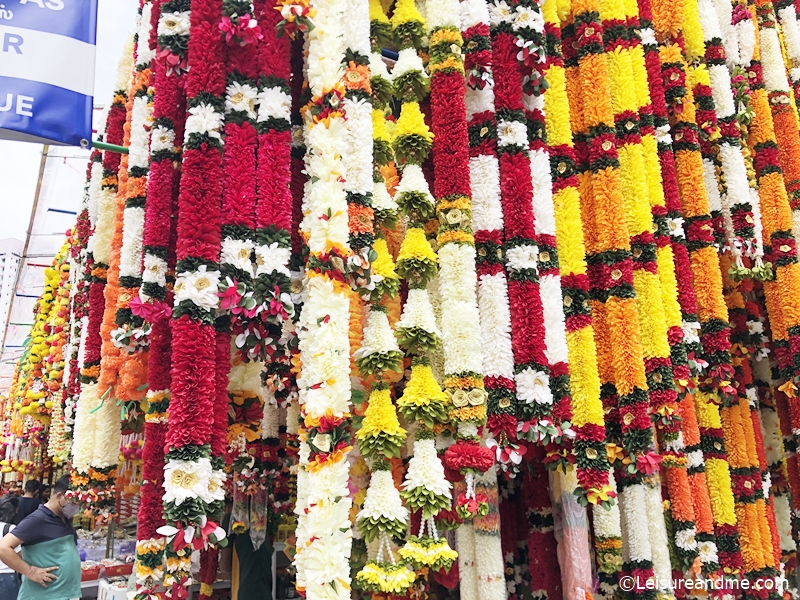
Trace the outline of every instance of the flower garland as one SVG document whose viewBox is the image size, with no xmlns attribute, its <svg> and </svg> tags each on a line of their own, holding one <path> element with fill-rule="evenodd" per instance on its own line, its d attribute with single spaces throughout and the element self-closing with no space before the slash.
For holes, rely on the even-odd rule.
<svg viewBox="0 0 800 600">
<path fill-rule="evenodd" d="M 718 261 L 714 247 L 713 228 L 708 211 L 707 195 L 702 184 L 702 160 L 695 117 L 693 95 L 686 82 L 685 62 L 677 49 L 662 46 L 660 50 L 665 93 L 673 119 L 673 136 L 680 195 L 687 221 L 686 236 L 696 288 L 696 295 L 701 324 L 703 356 L 709 362 L 708 376 L 701 380 L 700 390 L 694 397 L 700 427 L 706 475 L 709 488 L 721 567 L 735 573 L 742 563 L 736 540 L 738 536 L 732 512 L 733 499 L 729 487 L 722 433 L 709 424 L 710 413 L 719 413 L 710 389 L 726 400 L 734 390 L 728 383 L 733 371 L 730 361 L 727 321 L 727 308 L 724 304 Z"/>
<path fill-rule="evenodd" d="M 306 168 L 311 182 L 306 191 L 301 229 L 309 249 L 306 297 L 298 328 L 301 370 L 298 382 L 304 427 L 300 433 L 300 469 L 297 482 L 298 498 L 295 511 L 298 516 L 297 551 L 294 562 L 297 569 L 297 588 L 309 598 L 350 598 L 350 579 L 349 564 L 351 528 L 349 517 L 351 502 L 347 487 L 349 465 L 346 458 L 351 446 L 348 422 L 350 415 L 350 341 L 348 333 L 350 322 L 350 290 L 344 283 L 345 264 L 349 256 L 349 235 L 346 192 L 339 173 L 344 173 L 343 157 L 347 148 L 347 131 L 341 105 L 345 91 L 342 81 L 345 46 L 344 18 L 345 2 L 338 0 L 323 0 L 316 3 L 312 29 L 307 34 L 307 74 L 312 100 L 304 109 L 306 128 Z"/>
<path fill-rule="evenodd" d="M 681 301 L 690 304 L 694 302 L 690 273 L 681 272 L 688 260 L 688 254 L 677 226 L 682 222 L 676 174 L 660 68 L 657 45 L 652 27 L 652 12 L 649 0 L 638 2 L 643 56 L 637 50 L 634 55 L 646 70 L 653 124 L 645 123 L 643 114 L 643 141 L 648 149 L 646 156 L 650 168 L 661 172 L 662 186 L 649 188 L 656 249 L 656 259 L 661 287 L 674 382 L 681 396 L 685 395 L 691 384 L 690 358 L 683 328 L 684 318 Z M 670 500 L 670 514 L 676 554 L 684 570 L 689 568 L 697 557 L 696 528 L 691 479 L 685 449 L 685 437 L 681 430 L 684 423 L 672 417 L 679 411 L 675 396 L 671 394 L 658 409 L 656 428 L 663 459 L 662 465 L 667 493 Z M 708 504 L 708 493 L 696 499 L 699 504 Z M 657 147 L 658 165 L 654 165 L 653 145 Z M 703 535 L 714 534 L 710 524 Z M 685 320 L 697 320 L 688 312 Z M 688 285 L 690 289 L 688 296 L 683 291 Z M 702 492 L 705 488 L 704 483 L 697 488 Z"/>
<path fill-rule="evenodd" d="M 73 269 L 70 264 L 71 246 L 78 243 L 76 229 L 73 228 L 66 242 L 53 261 L 53 267 L 45 272 L 46 292 L 48 281 L 54 289 L 55 300 L 47 318 L 50 324 L 49 349 L 46 360 L 49 364 L 47 383 L 52 411 L 48 435 L 47 452 L 56 464 L 66 460 L 69 454 L 69 439 L 67 435 L 68 425 L 65 413 L 67 394 L 67 382 L 69 378 L 69 367 L 71 322 L 69 312 L 71 288 L 74 284 Z M 44 401 L 46 409 L 48 401 Z"/>
<path fill-rule="evenodd" d="M 519 428 L 527 439 L 548 444 L 563 436 L 555 432 L 552 414 L 554 405 L 560 398 L 554 398 L 553 390 L 560 391 L 557 374 L 551 373 L 551 365 L 547 355 L 545 322 L 539 277 L 538 258 L 541 251 L 547 259 L 543 265 L 555 260 L 555 247 L 538 248 L 536 236 L 537 232 L 533 207 L 533 179 L 524 176 L 531 172 L 531 160 L 523 100 L 522 79 L 518 72 L 517 59 L 517 24 L 513 14 L 504 15 L 495 2 L 492 11 L 492 57 L 495 74 L 495 107 L 499 115 L 496 128 L 501 200 L 504 218 L 513 351 L 518 414 L 523 426 Z M 538 47 L 542 42 L 543 24 L 540 12 L 528 9 L 523 14 L 536 20 L 530 29 Z"/>
<path fill-rule="evenodd" d="M 143 236 L 143 270 L 138 302 L 132 301 L 131 310 L 151 325 L 147 381 L 148 408 L 145 417 L 142 477 L 136 552 L 136 600 L 152 600 L 165 574 L 163 561 L 167 542 L 157 531 L 164 523 L 162 504 L 164 477 L 164 448 L 168 425 L 167 409 L 170 401 L 172 337 L 168 319 L 173 298 L 171 290 L 174 281 L 176 221 L 171 217 L 178 194 L 180 157 L 185 117 L 185 87 L 181 72 L 171 68 L 163 53 L 171 42 L 185 54 L 188 29 L 178 28 L 177 23 L 188 19 L 189 2 L 185 0 L 173 0 L 153 5 L 152 18 L 157 24 L 151 31 L 151 38 L 156 35 L 157 58 L 153 61 L 154 85 L 153 126 L 151 131 L 150 164 Z M 173 574 L 181 563 L 173 557 L 168 564 Z"/>
<path fill-rule="evenodd" d="M 771 499 L 776 522 L 775 529 L 778 535 L 780 553 L 780 561 L 785 567 L 786 573 L 790 574 L 796 570 L 796 544 L 793 536 L 792 519 L 792 508 L 790 495 L 787 464 L 782 450 L 783 446 L 781 421 L 774 403 L 774 398 L 768 396 L 771 385 L 771 376 L 768 370 L 769 361 L 756 359 L 753 369 L 756 384 L 760 390 L 759 399 L 759 417 L 764 433 L 765 458 L 768 470 L 765 474 L 765 483 L 769 483 Z M 761 318 L 758 323 L 764 322 Z"/>
<path fill-rule="evenodd" d="M 640 337 L 636 332 L 638 323 L 633 274 L 633 264 L 628 239 L 622 229 L 625 222 L 619 163 L 613 139 L 613 127 L 608 125 L 613 119 L 609 73 L 599 40 L 602 34 L 601 24 L 594 18 L 591 4 L 573 5 L 572 22 L 565 29 L 565 60 L 568 68 L 567 83 L 577 85 L 578 80 L 570 75 L 569 68 L 577 68 L 575 75 L 594 84 L 568 90 L 571 110 L 574 104 L 580 138 L 576 148 L 580 163 L 587 171 L 582 180 L 586 195 L 586 212 L 584 227 L 589 258 L 589 279 L 596 291 L 590 304 L 597 321 L 595 336 L 598 346 L 598 363 L 602 385 L 601 397 L 618 405 L 620 414 L 608 435 L 623 440 L 635 465 L 632 473 L 642 472 L 644 462 L 636 460 L 640 456 L 644 459 L 650 444 L 650 430 L 646 396 L 646 382 Z M 585 101 L 588 105 L 590 93 L 597 111 L 584 110 L 580 94 L 587 94 Z M 582 14 L 592 22 L 576 30 Z M 596 96 L 598 88 L 603 90 L 602 101 Z M 567 49 L 573 41 L 578 46 L 567 53 Z M 598 205 L 600 201 L 609 202 L 608 206 Z M 611 345 L 616 349 L 612 360 Z M 606 194 L 599 194 L 600 189 L 607 190 Z"/>
<path fill-rule="evenodd" d="M 464 99 L 464 68 L 462 60 L 459 8 L 456 0 L 436 0 L 426 4 L 430 54 L 429 71 L 431 75 L 431 129 L 434 136 L 432 154 L 435 179 L 436 212 L 441 222 L 437 238 L 440 269 L 439 284 L 442 307 L 442 337 L 445 366 L 444 386 L 453 398 L 453 406 L 449 415 L 454 423 L 484 423 L 486 419 L 486 398 L 481 370 L 480 344 L 479 315 L 475 287 L 476 282 L 474 237 L 471 230 L 471 208 L 469 178 L 469 148 Z M 469 399 L 466 405 L 457 400 L 457 391 L 465 392 Z"/>
<path fill-rule="evenodd" d="M 608 465 L 604 449 L 605 433 L 591 312 L 588 305 L 589 282 L 587 274 L 584 240 L 580 223 L 580 199 L 577 185 L 576 162 L 572 135 L 564 65 L 561 49 L 560 23 L 554 1 L 547 0 L 542 8 L 548 34 L 544 75 L 549 84 L 544 93 L 544 111 L 547 116 L 545 133 L 550 157 L 556 237 L 562 243 L 559 256 L 569 364 L 570 368 L 570 382 L 572 423 L 576 433 L 574 450 L 576 458 L 578 482 L 590 503 L 605 502 L 600 498 L 607 490 Z"/>
<path fill-rule="evenodd" d="M 488 444 L 495 448 L 496 457 L 504 471 L 516 472 L 524 451 L 517 440 L 516 423 L 517 406 L 514 379 L 514 362 L 511 338 L 511 317 L 509 305 L 508 282 L 503 260 L 504 215 L 501 202 L 500 173 L 497 152 L 496 127 L 491 53 L 486 2 L 462 2 L 462 36 L 466 42 L 465 67 L 469 74 L 465 99 L 470 143 L 470 180 L 477 182 L 473 189 L 472 226 L 475 232 L 477 254 L 478 298 L 480 317 L 484 381 L 488 396 L 488 427 L 495 439 Z"/>
<path fill-rule="evenodd" d="M 763 285 L 772 333 L 780 383 L 774 389 L 777 405 L 787 407 L 787 429 L 790 424 L 793 433 L 798 414 L 789 398 L 794 397 L 795 391 L 789 332 L 797 310 L 794 292 L 797 267 L 792 230 L 792 216 L 780 166 L 775 155 L 776 136 L 760 63 L 755 58 L 748 69 L 748 79 L 751 89 L 750 106 L 753 110 L 754 116 L 749 132 L 748 142 L 752 151 L 758 180 L 766 257 L 775 267 L 775 281 L 765 281 Z M 789 482 L 797 481 L 797 458 L 787 454 Z"/>
<path fill-rule="evenodd" d="M 87 256 L 86 268 L 91 280 L 89 288 L 89 318 L 87 323 L 83 366 L 81 370 L 82 387 L 76 410 L 75 429 L 85 433 L 74 438 L 72 451 L 73 457 L 73 485 L 80 499 L 90 505 L 97 514 L 113 509 L 116 501 L 112 492 L 106 492 L 108 479 L 114 477 L 112 464 L 116 462 L 119 440 L 111 437 L 115 428 L 111 413 L 119 419 L 114 400 L 101 399 L 97 384 L 101 373 L 102 340 L 101 333 L 105 308 L 104 292 L 111 255 L 115 226 L 116 200 L 120 154 L 105 151 L 101 161 L 93 165 L 90 187 L 90 213 L 94 214 L 95 229 L 86 247 L 91 256 Z M 107 117 L 105 142 L 118 145 L 124 144 L 125 108 L 132 70 L 132 43 L 124 51 L 119 64 L 115 95 Z M 99 432 L 101 422 L 98 413 L 104 405 L 108 404 L 102 412 L 107 431 Z M 103 468 L 95 468 L 99 462 Z"/>
<path fill-rule="evenodd" d="M 224 185 L 221 208 L 222 238 L 220 257 L 220 305 L 228 319 L 217 319 L 216 345 L 217 349 L 217 403 L 226 406 L 227 452 L 233 460 L 233 483 L 234 509 L 231 516 L 238 534 L 251 527 L 250 536 L 255 549 L 262 529 L 250 521 L 251 508 L 255 512 L 257 499 L 266 499 L 265 494 L 260 494 L 261 466 L 255 459 L 260 450 L 252 445 L 261 435 L 260 423 L 264 414 L 260 374 L 264 366 L 260 342 L 266 335 L 253 340 L 249 328 L 259 326 L 257 316 L 261 309 L 253 286 L 254 266 L 253 261 L 257 192 L 256 166 L 257 134 L 255 122 L 257 114 L 259 40 L 262 34 L 256 20 L 257 10 L 252 2 L 223 1 L 223 15 L 218 27 L 226 43 L 225 142 L 223 159 Z M 224 396 L 219 386 L 225 382 Z M 257 483 L 253 486 L 246 486 L 252 479 Z M 240 529 L 242 520 L 249 525 Z M 271 6 L 270 17 L 277 12 Z M 218 453 L 212 447 L 212 456 Z"/>
<path fill-rule="evenodd" d="M 142 318 L 134 315 L 129 306 L 131 299 L 137 298 L 142 276 L 142 249 L 145 219 L 149 160 L 150 133 L 153 117 L 153 91 L 151 87 L 151 61 L 156 51 L 150 48 L 153 4 L 149 1 L 144 1 L 139 9 L 136 45 L 136 64 L 132 92 L 133 102 L 130 127 L 130 147 L 128 157 L 128 177 L 123 220 L 123 239 L 120 254 L 120 290 L 115 320 L 117 327 L 111 333 L 112 341 L 127 354 L 121 355 L 120 376 L 116 391 L 120 398 L 141 395 L 137 390 L 146 374 L 146 363 L 141 363 L 142 357 L 137 356 L 136 362 L 140 363 L 133 380 L 122 373 L 130 374 L 133 360 L 125 356 L 145 348 L 148 342 L 147 334 L 149 327 Z"/>
<path fill-rule="evenodd" d="M 749 281 L 738 284 L 728 279 L 726 283 L 726 299 L 734 328 L 731 336 L 739 386 L 739 404 L 732 407 L 723 408 L 722 413 L 727 446 L 732 446 L 742 441 L 742 446 L 730 452 L 733 471 L 732 479 L 737 501 L 737 519 L 742 529 L 747 526 L 747 541 L 742 544 L 758 545 L 756 549 L 749 552 L 750 560 L 756 560 L 757 578 L 768 572 L 777 573 L 775 567 L 780 565 L 780 551 L 779 544 L 773 548 L 771 543 L 778 537 L 773 535 L 776 525 L 774 512 L 769 497 L 769 485 L 764 486 L 766 463 L 761 424 L 756 420 L 757 430 L 754 426 L 750 403 L 755 407 L 757 396 L 750 367 L 746 357 L 753 349 L 749 339 L 750 335 L 746 322 L 745 302 L 741 292 L 753 284 Z M 745 553 L 745 568 L 747 568 L 747 553 Z M 765 530 L 761 524 L 767 525 Z"/>
<path fill-rule="evenodd" d="M 671 249 L 664 243 L 660 253 L 653 234 L 652 206 L 664 204 L 661 173 L 654 127 L 652 123 L 652 110 L 643 46 L 638 41 L 639 14 L 637 9 L 620 2 L 601 6 L 600 15 L 614 42 L 605 42 L 611 77 L 611 96 L 617 124 L 617 141 L 627 224 L 634 262 L 634 287 L 638 304 L 641 336 L 651 406 L 657 417 L 658 428 L 664 437 L 675 439 L 677 427 L 673 421 L 677 396 L 674 383 L 665 306 L 677 316 L 677 300 Z M 650 549 L 641 539 L 638 526 L 632 514 L 623 509 L 623 527 L 629 542 L 628 548 L 633 569 L 648 569 L 649 556 L 662 558 L 660 563 L 652 562 L 654 572 L 661 581 L 669 580 L 670 565 L 663 552 L 659 553 L 657 539 L 665 529 L 660 509 L 648 519 L 651 540 Z M 653 495 L 653 486 L 645 486 L 644 490 L 632 490 L 632 496 L 642 503 Z M 627 21 L 629 29 L 628 41 L 613 26 L 621 20 Z M 623 475 L 619 481 L 622 495 L 627 495 L 629 479 Z M 645 512 L 641 504 L 634 511 L 640 514 Z M 633 508 L 628 499 L 626 503 L 628 510 Z"/>
<path fill-rule="evenodd" d="M 64 408 L 64 415 L 66 428 L 64 433 L 65 441 L 69 444 L 73 438 L 73 428 L 75 420 L 75 410 L 81 389 L 81 370 L 83 363 L 88 317 L 88 294 L 89 282 L 85 276 L 87 247 L 92 227 L 89 212 L 90 187 L 95 164 L 100 158 L 100 151 L 94 150 L 87 167 L 87 177 L 80 209 L 73 232 L 73 238 L 70 250 L 71 280 L 70 301 L 70 352 L 68 370 L 64 377 L 66 384 L 66 396 Z"/>
<path fill-rule="evenodd" d="M 164 474 L 164 509 L 167 525 L 157 531 L 170 537 L 174 570 L 168 567 L 167 585 L 171 585 L 174 593 L 192 582 L 187 567 L 192 548 L 207 548 L 226 537 L 214 518 L 221 512 L 226 475 L 221 469 L 218 446 L 216 365 L 217 361 L 213 311 L 219 306 L 220 209 L 223 172 L 222 142 L 224 77 L 222 39 L 218 28 L 222 13 L 222 0 L 192 0 L 186 85 L 188 116 L 186 120 L 180 192 L 177 209 L 176 279 L 172 328 L 172 375 Z"/>
</svg>

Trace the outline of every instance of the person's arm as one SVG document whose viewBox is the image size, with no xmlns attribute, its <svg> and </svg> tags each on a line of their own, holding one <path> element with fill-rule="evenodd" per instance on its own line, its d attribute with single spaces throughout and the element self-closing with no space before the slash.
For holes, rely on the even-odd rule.
<svg viewBox="0 0 800 600">
<path fill-rule="evenodd" d="M 47 584 L 57 579 L 57 576 L 51 573 L 51 571 L 57 570 L 59 566 L 54 566 L 42 568 L 27 564 L 14 550 L 24 542 L 12 533 L 9 533 L 0 540 L 0 561 L 17 572 L 25 576 L 32 581 L 47 589 Z"/>
</svg>

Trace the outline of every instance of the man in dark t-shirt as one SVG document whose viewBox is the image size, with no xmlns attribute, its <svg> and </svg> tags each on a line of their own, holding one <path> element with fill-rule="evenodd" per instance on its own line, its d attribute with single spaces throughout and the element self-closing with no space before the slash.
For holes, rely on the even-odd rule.
<svg viewBox="0 0 800 600">
<path fill-rule="evenodd" d="M 75 600 L 81 598 L 81 564 L 77 546 L 77 535 L 71 521 L 80 509 L 69 493 L 70 475 L 65 475 L 57 481 L 53 488 L 53 496 L 12 531 L 0 540 L 0 561 L 24 576 L 17 600 Z M 22 545 L 21 557 L 15 553 L 15 549 Z"/>
<path fill-rule="evenodd" d="M 35 512 L 41 503 L 41 502 L 38 496 L 41 486 L 40 482 L 36 480 L 29 480 L 25 485 L 25 494 L 20 498 L 19 509 L 15 519 L 15 524 L 19 525 L 24 518 Z"/>
</svg>

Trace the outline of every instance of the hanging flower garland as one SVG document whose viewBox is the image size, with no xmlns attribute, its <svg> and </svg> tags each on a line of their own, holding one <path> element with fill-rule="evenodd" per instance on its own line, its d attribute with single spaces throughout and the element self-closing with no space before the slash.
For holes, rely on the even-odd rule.
<svg viewBox="0 0 800 600">
<path fill-rule="evenodd" d="M 147 392 L 148 407 L 145 420 L 141 493 L 136 552 L 136 600 L 152 600 L 165 574 L 163 564 L 167 541 L 157 531 L 164 524 L 162 504 L 164 477 L 164 449 L 168 423 L 167 410 L 171 396 L 171 351 L 172 339 L 169 320 L 172 297 L 171 290 L 174 280 L 176 223 L 172 216 L 174 203 L 178 196 L 180 156 L 185 116 L 185 88 L 181 72 L 172 68 L 164 53 L 170 46 L 181 49 L 185 59 L 189 3 L 185 0 L 173 0 L 154 7 L 152 18 L 159 24 L 150 32 L 156 34 L 157 58 L 153 62 L 154 84 L 153 127 L 151 133 L 149 174 L 143 238 L 144 257 L 139 301 L 131 300 L 131 311 L 151 324 L 149 352 Z M 174 574 L 181 562 L 173 557 L 168 566 Z M 187 24 L 185 30 L 176 24 L 185 20 Z"/>
<path fill-rule="evenodd" d="M 527 176 L 531 171 L 528 131 L 524 110 L 522 80 L 518 72 L 516 34 L 513 15 L 501 16 L 498 4 L 493 4 L 492 55 L 494 71 L 495 106 L 499 115 L 496 127 L 501 199 L 504 219 L 511 319 L 512 347 L 514 354 L 515 385 L 517 394 L 517 411 L 522 422 L 520 430 L 526 439 L 548 444 L 562 437 L 553 425 L 552 414 L 554 403 L 553 389 L 558 389 L 546 353 L 546 335 L 539 277 L 538 260 L 540 250 L 536 244 L 536 227 L 533 209 L 533 181 Z M 529 9 L 529 13 L 539 20 L 532 25 L 533 34 L 542 43 L 543 21 L 540 13 Z M 555 258 L 555 248 L 542 250 L 548 259 Z"/>
<path fill-rule="evenodd" d="M 149 151 L 153 109 L 153 99 L 151 85 L 151 60 L 154 54 L 150 47 L 150 33 L 152 25 L 152 3 L 148 1 L 140 7 L 137 31 L 136 62 L 132 92 L 133 102 L 130 127 L 130 144 L 128 158 L 128 178 L 123 219 L 123 239 L 120 254 L 120 290 L 116 312 L 115 322 L 118 327 L 111 332 L 111 337 L 115 345 L 127 353 L 134 353 L 147 347 L 148 340 L 147 336 L 150 326 L 140 317 L 134 316 L 129 307 L 130 300 L 138 296 L 138 289 L 141 285 L 142 263 L 142 249 L 147 191 L 147 180 L 150 158 Z M 128 378 L 120 377 L 117 393 L 126 397 L 130 395 L 127 383 L 135 383 L 134 388 L 139 387 L 141 381 L 129 382 Z M 146 369 L 143 364 L 138 373 L 146 376 Z M 123 365 L 129 361 L 123 356 Z"/>
<path fill-rule="evenodd" d="M 342 84 L 345 45 L 343 19 L 345 3 L 339 0 L 317 2 L 313 26 L 308 33 L 307 75 L 312 96 L 311 102 L 305 109 L 306 170 L 312 183 L 307 188 L 301 229 L 309 248 L 306 296 L 298 330 L 301 368 L 298 383 L 304 426 L 300 433 L 300 471 L 298 475 L 298 498 L 295 511 L 298 516 L 297 551 L 294 562 L 297 568 L 297 588 L 310 599 L 320 597 L 349 598 L 350 504 L 347 480 L 349 467 L 346 457 L 351 447 L 348 425 L 350 414 L 350 350 L 349 329 L 350 291 L 344 282 L 345 266 L 349 257 L 349 236 L 346 193 L 340 173 L 344 173 L 343 157 L 347 147 L 347 132 L 341 105 L 345 90 Z M 331 483 L 322 486 L 322 478 Z"/>
<path fill-rule="evenodd" d="M 115 499 L 107 480 L 114 477 L 113 467 L 118 454 L 119 436 L 114 443 L 113 431 L 119 427 L 113 421 L 119 418 L 114 399 L 100 398 L 98 382 L 101 372 L 102 341 L 101 332 L 104 319 L 105 303 L 104 291 L 111 261 L 117 203 L 118 177 L 121 155 L 113 152 L 104 152 L 101 163 L 93 164 L 90 204 L 90 211 L 95 214 L 95 229 L 87 248 L 92 256 L 87 259 L 87 269 L 90 273 L 89 308 L 83 366 L 81 370 L 82 388 L 76 411 L 76 429 L 86 433 L 75 438 L 73 445 L 73 484 L 81 500 L 100 513 L 113 510 Z M 105 142 L 120 145 L 124 143 L 127 95 L 132 71 L 133 49 L 130 43 L 124 50 L 119 66 L 115 95 L 107 117 Z M 100 431 L 101 426 L 111 431 Z"/>
<path fill-rule="evenodd" d="M 679 52 L 670 47 L 661 47 L 662 75 L 665 86 L 665 97 L 669 100 L 673 119 L 673 137 L 680 194 L 688 225 L 686 229 L 687 246 L 690 252 L 692 272 L 695 276 L 696 295 L 701 324 L 703 356 L 710 364 L 707 376 L 701 380 L 700 390 L 695 396 L 695 403 L 702 434 L 705 468 L 710 494 L 721 567 L 735 573 L 741 564 L 741 557 L 736 544 L 737 535 L 734 517 L 731 521 L 733 499 L 729 489 L 724 447 L 721 442 L 722 432 L 706 424 L 718 410 L 715 404 L 707 405 L 713 398 L 704 390 L 716 389 L 722 398 L 729 398 L 733 389 L 729 384 L 732 371 L 728 349 L 727 308 L 721 298 L 718 261 L 713 246 L 713 227 L 709 216 L 706 192 L 702 184 L 702 161 L 694 113 L 693 94 L 687 86 L 685 64 Z M 680 112 L 674 109 L 680 105 Z"/>
<path fill-rule="evenodd" d="M 605 452 L 605 431 L 600 394 L 600 383 L 597 373 L 596 353 L 591 314 L 588 304 L 589 282 L 586 272 L 585 252 L 580 219 L 580 206 L 565 73 L 560 41 L 560 23 L 554 2 L 544 2 L 542 9 L 548 33 L 544 75 L 549 84 L 544 93 L 544 111 L 547 116 L 545 133 L 550 156 L 556 235 L 562 246 L 559 256 L 568 353 L 570 368 L 570 381 L 572 424 L 575 429 L 575 452 L 579 485 L 590 503 L 598 502 L 606 490 L 608 465 Z"/>
<path fill-rule="evenodd" d="M 170 569 L 165 583 L 172 586 L 173 593 L 189 584 L 188 561 L 192 548 L 206 548 L 224 539 L 225 534 L 214 519 L 221 509 L 226 476 L 217 449 L 216 417 L 217 387 L 215 383 L 217 355 L 213 311 L 220 305 L 217 291 L 219 283 L 220 221 L 223 169 L 221 130 L 223 126 L 225 78 L 222 66 L 223 44 L 219 29 L 222 12 L 222 0 L 193 0 L 188 50 L 190 68 L 187 78 L 188 117 L 186 121 L 180 194 L 178 200 L 176 280 L 172 329 L 172 377 L 164 475 L 164 509 L 167 525 L 158 531 L 169 537 L 175 570 Z"/>
<path fill-rule="evenodd" d="M 454 405 L 449 414 L 454 423 L 484 423 L 486 416 L 485 394 L 481 372 L 479 329 L 475 325 L 480 322 L 475 291 L 475 255 L 474 240 L 471 230 L 471 208 L 468 163 L 468 133 L 466 124 L 463 81 L 464 71 L 460 49 L 463 42 L 459 29 L 459 9 L 456 0 L 438 0 L 427 4 L 427 22 L 431 60 L 428 67 L 431 74 L 431 128 L 434 136 L 432 153 L 435 178 L 436 209 L 441 224 L 437 240 L 440 269 L 439 283 L 442 302 L 442 337 L 445 362 L 445 387 L 452 395 Z M 456 395 L 457 390 L 463 392 L 470 398 L 465 406 Z"/>
</svg>

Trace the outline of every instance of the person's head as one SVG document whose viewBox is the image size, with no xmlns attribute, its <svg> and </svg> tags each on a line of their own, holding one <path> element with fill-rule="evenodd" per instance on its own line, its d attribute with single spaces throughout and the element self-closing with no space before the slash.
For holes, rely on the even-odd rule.
<svg viewBox="0 0 800 600">
<path fill-rule="evenodd" d="M 47 504 L 50 509 L 57 514 L 70 520 L 80 511 L 80 505 L 72 501 L 68 494 L 71 482 L 69 475 L 64 475 L 56 481 L 53 487 L 51 497 Z"/>
<path fill-rule="evenodd" d="M 41 487 L 39 494 L 39 498 L 42 503 L 47 503 L 51 496 L 51 487 L 47 485 Z"/>
<path fill-rule="evenodd" d="M 42 484 L 37 480 L 28 480 L 25 485 L 25 495 L 28 497 L 32 497 L 38 494 L 40 490 Z"/>
<path fill-rule="evenodd" d="M 12 523 L 18 511 L 19 505 L 19 497 L 15 495 L 6 495 L 0 499 L 0 522 L 7 523 Z"/>
</svg>

